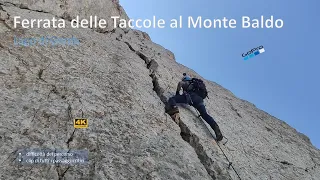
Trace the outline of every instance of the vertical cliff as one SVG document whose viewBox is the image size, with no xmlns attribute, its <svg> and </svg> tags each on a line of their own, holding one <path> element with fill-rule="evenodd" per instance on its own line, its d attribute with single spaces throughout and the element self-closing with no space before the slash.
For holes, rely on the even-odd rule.
<svg viewBox="0 0 320 180">
<path fill-rule="evenodd" d="M 121 179 L 234 179 L 295 179 L 316 180 L 320 178 L 320 151 L 311 145 L 309 139 L 282 121 L 260 110 L 250 103 L 236 97 L 229 91 L 211 81 L 205 81 L 209 91 L 209 99 L 205 103 L 209 113 L 215 118 L 224 134 L 229 140 L 227 144 L 216 144 L 210 132 L 199 118 L 192 107 L 185 106 L 181 107 L 181 121 L 178 126 L 164 111 L 164 106 L 167 100 L 174 92 L 183 72 L 200 77 L 196 72 L 176 62 L 173 53 L 153 42 L 146 33 L 129 29 L 113 29 L 111 20 L 106 29 L 73 29 L 69 27 L 62 29 L 14 29 L 12 23 L 13 17 L 18 15 L 25 18 L 59 17 L 69 21 L 79 15 L 84 18 L 93 15 L 108 19 L 114 14 L 129 19 L 117 0 L 94 1 L 54 0 L 55 1 L 35 0 L 26 1 L 18 0 L 0 0 L 0 115 L 1 119 L 0 130 L 0 179 L 112 179 L 116 180 Z M 72 166 L 56 165 L 40 165 L 28 166 L 17 163 L 17 150 L 25 148 L 42 148 L 71 150 L 82 149 L 89 151 L 89 164 Z M 80 46 L 64 46 L 46 47 L 40 46 L 26 47 L 13 45 L 13 37 L 38 37 L 47 35 L 61 37 L 77 37 L 80 41 Z M 73 129 L 73 119 L 77 117 L 89 118 L 89 125 L 88 129 Z M 231 168 L 225 156 L 233 163 Z"/>
</svg>

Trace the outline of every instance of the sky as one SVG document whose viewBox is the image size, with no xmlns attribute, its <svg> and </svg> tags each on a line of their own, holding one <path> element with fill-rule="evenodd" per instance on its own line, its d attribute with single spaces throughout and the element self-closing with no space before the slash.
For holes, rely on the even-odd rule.
<svg viewBox="0 0 320 180">
<path fill-rule="evenodd" d="M 150 19 L 154 16 L 158 19 L 164 19 L 167 23 L 165 28 L 135 28 L 148 33 L 153 41 L 172 51 L 175 55 L 176 61 L 194 70 L 203 77 L 219 84 L 230 91 L 238 97 L 254 104 L 260 109 L 284 121 L 297 130 L 310 138 L 313 145 L 320 149 L 320 103 L 320 60 L 317 55 L 320 39 L 320 12 L 317 8 L 320 4 L 320 0 L 297 1 L 299 0 L 290 1 L 268 0 L 256 1 L 250 0 L 234 1 L 201 0 L 203 1 L 167 0 L 156 1 L 144 0 L 133 1 L 129 0 L 119 0 L 121 4 L 131 19 Z M 195 20 L 199 15 L 204 19 L 236 19 L 236 28 L 187 28 L 187 19 L 191 15 Z M 242 28 L 242 16 L 247 16 L 251 19 L 258 19 L 262 23 L 261 16 L 268 20 L 272 15 L 274 20 L 283 19 L 283 28 Z M 243 60 L 242 54 L 262 45 L 266 52 L 246 61 Z M 183 17 L 184 23 L 182 28 L 173 29 L 169 26 L 170 20 L 179 18 L 179 15 Z"/>
</svg>

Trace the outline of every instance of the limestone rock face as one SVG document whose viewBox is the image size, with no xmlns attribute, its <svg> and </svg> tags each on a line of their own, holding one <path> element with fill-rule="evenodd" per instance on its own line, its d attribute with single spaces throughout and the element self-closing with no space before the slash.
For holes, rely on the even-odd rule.
<svg viewBox="0 0 320 180">
<path fill-rule="evenodd" d="M 212 130 L 208 130 L 207 125 L 197 117 L 196 111 L 191 106 L 180 106 L 181 121 L 178 125 L 163 111 L 167 99 L 175 93 L 176 86 L 184 72 L 196 77 L 200 77 L 196 72 L 176 62 L 172 52 L 154 43 L 146 33 L 129 29 L 114 29 L 110 26 L 108 31 L 85 29 L 30 29 L 12 28 L 12 18 L 18 15 L 25 18 L 40 18 L 58 16 L 66 19 L 73 18 L 77 15 L 84 17 L 97 14 L 103 16 L 120 15 L 127 18 L 117 1 L 106 0 L 102 1 L 39 1 L 0 0 L 0 132 L 0 179 L 12 180 L 21 179 L 112 179 L 116 180 L 135 179 L 179 179 L 219 179 L 223 180 L 252 179 L 295 179 L 316 180 L 320 178 L 320 151 L 311 145 L 309 139 L 282 121 L 258 109 L 252 104 L 236 97 L 229 91 L 213 82 L 205 80 L 211 98 L 204 101 L 208 110 L 218 123 L 223 133 L 229 139 L 226 144 L 214 142 Z M 89 162 L 85 165 L 22 165 L 17 162 L 17 151 L 28 148 L 58 149 L 67 150 L 87 150 L 89 154 Z M 30 47 L 14 46 L 14 37 L 38 37 L 47 35 L 61 37 L 73 36 L 79 39 L 81 45 L 73 46 L 59 46 L 49 47 L 38 45 Z M 73 118 L 89 118 L 89 127 L 85 129 L 73 129 Z M 231 167 L 228 161 L 232 161 Z"/>
</svg>

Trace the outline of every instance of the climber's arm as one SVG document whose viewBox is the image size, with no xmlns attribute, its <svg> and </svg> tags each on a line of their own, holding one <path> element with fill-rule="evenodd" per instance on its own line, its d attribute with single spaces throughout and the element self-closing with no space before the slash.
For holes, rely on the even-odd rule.
<svg viewBox="0 0 320 180">
<path fill-rule="evenodd" d="M 184 87 L 184 84 L 187 82 L 182 81 L 181 80 L 178 84 L 176 91 L 176 95 L 179 95 L 179 92 L 182 87 Z"/>
</svg>

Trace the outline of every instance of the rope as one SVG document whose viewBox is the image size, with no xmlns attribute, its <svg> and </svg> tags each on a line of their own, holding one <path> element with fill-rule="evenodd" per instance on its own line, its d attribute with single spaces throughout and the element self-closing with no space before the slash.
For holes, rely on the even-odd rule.
<svg viewBox="0 0 320 180">
<path fill-rule="evenodd" d="M 236 174 L 240 180 L 242 180 L 239 174 L 234 167 L 232 163 L 227 156 L 217 141 L 215 139 L 216 143 L 221 151 L 225 157 L 229 164 L 228 168 L 232 167 L 233 170 Z M 197 109 L 195 108 L 198 115 L 198 118 L 202 120 L 203 121 L 204 121 L 201 117 L 201 116 Z M 227 138 L 223 136 L 223 137 L 227 139 L 227 142 L 224 143 L 224 146 L 228 141 L 228 139 Z M 207 126 L 206 126 L 208 130 L 209 130 Z"/>
</svg>

